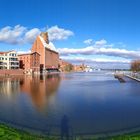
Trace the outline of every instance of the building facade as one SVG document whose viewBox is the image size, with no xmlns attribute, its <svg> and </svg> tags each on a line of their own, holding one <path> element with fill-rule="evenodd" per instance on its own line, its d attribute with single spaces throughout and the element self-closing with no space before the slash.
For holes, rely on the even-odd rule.
<svg viewBox="0 0 140 140">
<path fill-rule="evenodd" d="M 18 55 L 17 55 L 16 51 L 10 51 L 6 52 L 0 52 L 0 69 L 18 69 L 19 67 Z"/>
<path fill-rule="evenodd" d="M 45 33 L 41 33 L 36 39 L 31 49 L 32 52 L 36 52 L 40 54 L 40 69 L 41 71 L 52 70 L 50 69 L 54 70 L 56 69 L 57 71 L 58 69 L 59 59 L 59 55 L 54 46 L 50 44 L 48 38 L 48 34 L 47 32 Z"/>
<path fill-rule="evenodd" d="M 39 73 L 40 71 L 40 54 L 36 52 L 32 53 L 22 54 L 18 55 L 19 57 L 19 65 L 20 69 L 24 69 L 25 73 Z"/>
</svg>

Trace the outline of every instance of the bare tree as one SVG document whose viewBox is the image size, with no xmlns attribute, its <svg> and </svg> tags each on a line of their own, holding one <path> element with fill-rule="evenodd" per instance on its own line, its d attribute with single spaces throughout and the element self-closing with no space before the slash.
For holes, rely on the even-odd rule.
<svg viewBox="0 0 140 140">
<path fill-rule="evenodd" d="M 131 70 L 135 72 L 136 72 L 140 71 L 140 60 L 135 60 L 131 62 Z"/>
</svg>

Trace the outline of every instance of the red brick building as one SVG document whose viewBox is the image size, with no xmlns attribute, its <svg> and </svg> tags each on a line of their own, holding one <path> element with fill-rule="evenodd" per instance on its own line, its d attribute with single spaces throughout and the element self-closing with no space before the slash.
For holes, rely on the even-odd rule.
<svg viewBox="0 0 140 140">
<path fill-rule="evenodd" d="M 40 69 L 41 71 L 52 70 L 50 69 L 55 70 L 56 68 L 56 70 L 58 69 L 59 59 L 59 55 L 55 48 L 53 47 L 55 46 L 50 45 L 49 42 L 48 38 L 48 34 L 47 32 L 45 33 L 41 33 L 36 39 L 33 45 L 31 50 L 32 52 L 36 52 L 40 54 Z"/>
<path fill-rule="evenodd" d="M 20 70 L 21 69 L 25 69 L 23 70 L 27 73 L 29 73 L 36 72 L 34 73 L 40 72 L 40 54 L 36 52 L 32 52 L 34 53 L 22 54 L 18 55 L 19 57 Z"/>
</svg>

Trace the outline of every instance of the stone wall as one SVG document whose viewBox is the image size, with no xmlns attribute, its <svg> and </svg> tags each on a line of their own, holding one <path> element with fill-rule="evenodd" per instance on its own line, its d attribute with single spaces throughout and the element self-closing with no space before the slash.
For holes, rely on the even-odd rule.
<svg viewBox="0 0 140 140">
<path fill-rule="evenodd" d="M 9 70 L 3 69 L 4 70 L 0 70 L 0 75 L 6 75 L 4 76 L 15 75 L 23 75 L 24 74 L 24 70 L 19 69 L 15 70 L 11 70 L 13 69 Z"/>
</svg>

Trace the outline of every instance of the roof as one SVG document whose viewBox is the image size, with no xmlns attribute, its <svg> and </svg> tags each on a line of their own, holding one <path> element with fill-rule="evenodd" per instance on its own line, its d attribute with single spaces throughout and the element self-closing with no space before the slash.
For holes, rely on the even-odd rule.
<svg viewBox="0 0 140 140">
<path fill-rule="evenodd" d="M 35 53 L 39 54 L 40 55 L 38 52 L 34 52 L 30 53 L 18 54 L 18 56 L 27 55 L 31 55 Z"/>
<path fill-rule="evenodd" d="M 57 53 L 58 53 L 56 49 L 53 44 L 49 43 L 51 44 L 47 44 L 43 38 L 43 37 L 39 35 L 39 39 L 40 39 L 42 43 L 45 48 Z"/>
<path fill-rule="evenodd" d="M 12 50 L 10 51 L 0 52 L 0 54 L 6 54 L 14 51 L 16 50 Z"/>
<path fill-rule="evenodd" d="M 55 51 L 48 48 L 44 48 L 46 49 L 57 54 L 59 53 Z"/>
</svg>

